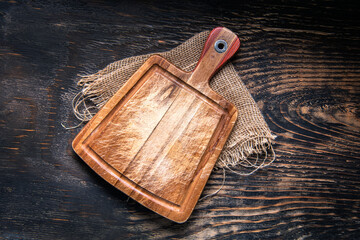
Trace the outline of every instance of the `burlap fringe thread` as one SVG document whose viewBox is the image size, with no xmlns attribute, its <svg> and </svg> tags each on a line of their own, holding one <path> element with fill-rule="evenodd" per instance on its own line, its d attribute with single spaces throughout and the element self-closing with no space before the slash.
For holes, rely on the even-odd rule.
<svg viewBox="0 0 360 240">
<path fill-rule="evenodd" d="M 257 105 L 238 75 L 231 63 L 227 63 L 212 79 L 210 83 L 211 88 L 227 99 L 235 105 L 239 112 L 239 116 L 232 132 L 224 147 L 222 152 L 217 162 L 216 167 L 230 170 L 232 172 L 242 175 L 247 175 L 251 174 L 260 168 L 267 166 L 275 160 L 275 153 L 272 146 L 272 141 L 276 138 L 271 133 Z M 94 74 L 82 76 L 77 85 L 82 86 L 82 91 L 77 94 L 73 100 L 72 105 L 76 117 L 83 122 L 88 121 L 93 117 L 94 113 L 102 107 L 148 58 L 152 54 L 148 54 L 124 59 L 110 64 L 102 70 Z M 192 71 L 195 67 L 201 53 L 202 48 L 210 31 L 205 31 L 196 35 L 177 47 L 169 51 L 160 53 L 155 53 L 164 57 L 177 66 L 185 71 Z M 240 166 L 244 167 L 241 169 L 237 168 Z"/>
</svg>

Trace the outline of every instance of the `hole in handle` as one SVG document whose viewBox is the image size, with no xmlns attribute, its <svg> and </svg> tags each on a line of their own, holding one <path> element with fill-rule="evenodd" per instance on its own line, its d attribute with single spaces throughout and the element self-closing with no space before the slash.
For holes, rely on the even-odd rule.
<svg viewBox="0 0 360 240">
<path fill-rule="evenodd" d="M 219 53 L 222 53 L 226 51 L 227 49 L 227 42 L 223 40 L 219 39 L 221 40 L 217 40 L 214 45 L 215 50 Z"/>
</svg>

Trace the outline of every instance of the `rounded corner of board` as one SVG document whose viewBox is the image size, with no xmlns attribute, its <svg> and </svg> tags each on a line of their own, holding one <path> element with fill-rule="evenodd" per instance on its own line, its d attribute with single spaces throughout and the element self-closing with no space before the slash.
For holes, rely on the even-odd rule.
<svg viewBox="0 0 360 240">
<path fill-rule="evenodd" d="M 179 224 L 182 224 L 186 222 L 189 218 L 191 214 L 191 213 L 189 214 L 184 214 L 179 216 L 181 217 L 174 219 L 169 219 Z"/>
<path fill-rule="evenodd" d="M 190 206 L 185 207 L 185 209 L 181 209 L 181 207 L 177 210 L 169 210 L 171 211 L 167 213 L 169 214 L 162 214 L 158 212 L 157 213 L 161 215 L 167 219 L 177 223 L 180 224 L 182 224 L 186 222 L 190 217 L 194 209 L 195 205 L 192 207 L 188 207 Z"/>
</svg>

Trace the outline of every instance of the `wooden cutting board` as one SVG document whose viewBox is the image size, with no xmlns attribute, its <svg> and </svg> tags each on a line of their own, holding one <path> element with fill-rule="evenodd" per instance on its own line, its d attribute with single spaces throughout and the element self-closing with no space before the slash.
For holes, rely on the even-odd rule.
<svg viewBox="0 0 360 240">
<path fill-rule="evenodd" d="M 199 198 L 218 157 L 232 129 L 237 117 L 237 111 L 234 105 L 210 89 L 209 80 L 214 74 L 239 48 L 240 42 L 236 35 L 226 28 L 219 27 L 214 29 L 210 34 L 206 42 L 195 70 L 191 72 L 185 72 L 175 66 L 162 57 L 157 55 L 150 57 L 78 134 L 73 142 L 73 149 L 90 167 L 108 182 L 126 194 L 146 207 L 175 222 L 183 222 L 187 220 L 194 208 Z"/>
</svg>

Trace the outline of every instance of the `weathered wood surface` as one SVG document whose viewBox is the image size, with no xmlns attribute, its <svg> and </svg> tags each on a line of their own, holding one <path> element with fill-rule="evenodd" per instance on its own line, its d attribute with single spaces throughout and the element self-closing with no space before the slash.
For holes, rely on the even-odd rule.
<svg viewBox="0 0 360 240">
<path fill-rule="evenodd" d="M 212 90 L 209 85 L 210 78 L 238 50 L 240 43 L 238 37 L 228 29 L 221 27 L 217 27 L 210 34 L 205 44 L 200 58 L 194 71 L 186 72 L 178 68 L 166 59 L 158 55 L 151 56 L 128 80 L 86 125 L 75 138 L 72 144 L 74 150 L 94 171 L 111 184 L 142 205 L 175 222 L 182 223 L 188 219 L 194 208 L 200 196 L 224 145 L 236 121 L 238 112 L 233 104 Z M 219 40 L 223 42 L 221 48 L 215 49 Z"/>
<path fill-rule="evenodd" d="M 0 52 L 0 134 L 1 153 L 0 170 L 0 237 L 6 239 L 149 239 L 168 238 L 262 239 L 267 238 L 290 239 L 356 239 L 360 237 L 360 158 L 359 154 L 360 128 L 359 102 L 360 86 L 360 36 L 359 7 L 357 3 L 324 1 L 309 2 L 275 2 L 259 1 L 231 3 L 217 2 L 132 2 L 0 1 Z M 97 71 L 112 61 L 134 55 L 169 49 L 197 33 L 221 25 L 227 27 L 239 35 L 243 45 L 234 60 L 236 68 L 263 112 L 265 119 L 277 136 L 275 150 L 278 158 L 272 165 L 246 178 L 228 172 L 224 189 L 215 197 L 199 202 L 189 220 L 184 224 L 176 224 L 146 209 L 97 176 L 71 149 L 71 141 L 80 129 L 67 131 L 60 126 L 61 121 L 71 126 L 77 123 L 71 115 L 70 100 L 76 91 L 77 74 Z M 222 172 L 213 172 L 203 193 L 211 193 L 221 185 Z"/>
</svg>

